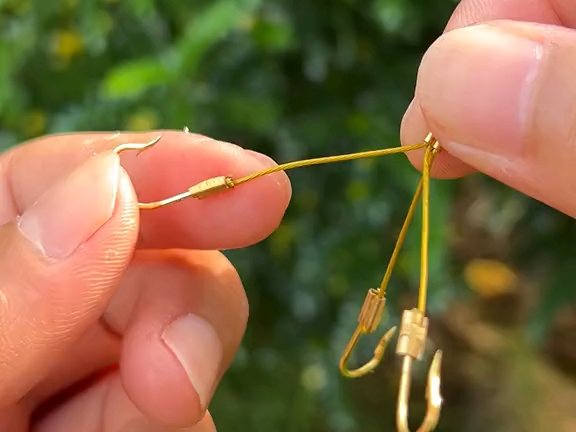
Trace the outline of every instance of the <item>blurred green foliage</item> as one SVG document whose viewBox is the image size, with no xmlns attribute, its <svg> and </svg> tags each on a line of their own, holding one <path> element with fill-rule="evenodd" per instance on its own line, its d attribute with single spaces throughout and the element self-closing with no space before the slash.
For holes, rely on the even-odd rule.
<svg viewBox="0 0 576 432">
<path fill-rule="evenodd" d="M 399 123 L 412 95 L 418 65 L 424 51 L 442 31 L 457 2 L 446 0 L 209 0 L 0 0 L 0 146 L 6 147 L 46 133 L 94 130 L 184 128 L 269 154 L 279 161 L 398 145 Z M 220 431 L 376 432 L 393 430 L 397 369 L 392 359 L 375 376 L 352 382 L 340 378 L 336 362 L 352 330 L 366 290 L 379 282 L 417 181 L 417 173 L 402 155 L 378 160 L 302 169 L 290 173 L 295 195 L 282 226 L 267 241 L 246 250 L 229 252 L 245 284 L 251 304 L 251 317 L 246 338 L 233 366 L 213 401 L 212 411 Z M 431 314 L 440 319 L 454 302 L 473 302 L 479 293 L 468 289 L 462 277 L 463 268 L 474 258 L 493 258 L 507 263 L 536 286 L 521 292 L 536 292 L 538 300 L 517 327 L 528 351 L 533 353 L 546 340 L 548 327 L 559 307 L 574 301 L 574 226 L 572 220 L 484 178 L 461 181 L 437 181 L 432 187 L 431 280 Z M 415 222 L 390 288 L 390 312 L 382 327 L 392 324 L 419 281 L 419 239 Z M 473 421 L 473 412 L 484 412 L 483 402 L 449 390 L 440 431 L 525 431 L 519 425 L 502 428 Z M 422 414 L 421 386 L 415 386 L 415 415 Z M 375 339 L 367 339 L 358 354 L 368 357 Z M 417 372 L 416 380 L 422 383 L 429 357 Z M 496 424 L 507 424 L 505 411 Z"/>
</svg>

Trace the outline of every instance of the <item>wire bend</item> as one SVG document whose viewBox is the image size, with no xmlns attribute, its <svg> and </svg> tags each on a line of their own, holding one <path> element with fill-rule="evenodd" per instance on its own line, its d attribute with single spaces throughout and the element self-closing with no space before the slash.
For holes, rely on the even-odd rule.
<svg viewBox="0 0 576 432">
<path fill-rule="evenodd" d="M 380 293 L 380 289 L 370 289 L 365 299 L 365 301 L 358 318 L 358 324 L 345 349 L 339 363 L 340 371 L 344 377 L 355 378 L 363 376 L 373 371 L 380 363 L 385 353 L 386 347 L 396 331 L 395 327 L 388 330 L 378 343 L 374 351 L 373 357 L 367 362 L 361 366 L 355 369 L 350 369 L 348 366 L 349 359 L 361 336 L 372 333 L 377 329 L 384 311 L 385 305 L 385 298 Z"/>
</svg>

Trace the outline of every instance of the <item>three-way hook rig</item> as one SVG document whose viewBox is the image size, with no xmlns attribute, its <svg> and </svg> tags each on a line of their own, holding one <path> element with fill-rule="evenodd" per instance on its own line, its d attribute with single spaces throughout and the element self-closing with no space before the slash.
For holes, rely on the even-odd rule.
<svg viewBox="0 0 576 432">
<path fill-rule="evenodd" d="M 340 360 L 340 371 L 346 377 L 355 378 L 367 375 L 380 364 L 391 339 L 396 331 L 396 326 L 387 331 L 377 344 L 372 358 L 358 368 L 352 369 L 348 368 L 348 362 L 360 338 L 365 335 L 375 332 L 379 325 L 385 309 L 387 287 L 416 208 L 420 200 L 422 205 L 421 252 L 420 281 L 418 303 L 415 307 L 404 311 L 401 320 L 396 350 L 396 354 L 402 358 L 402 364 L 398 396 L 396 420 L 398 432 L 410 432 L 408 425 L 408 411 L 413 363 L 422 359 L 425 351 L 428 333 L 429 321 L 426 315 L 428 284 L 429 219 L 430 197 L 430 170 L 435 159 L 440 150 L 440 143 L 429 133 L 422 143 L 405 146 L 303 160 L 281 164 L 237 179 L 226 175 L 210 178 L 194 185 L 183 192 L 158 201 L 137 204 L 141 210 L 149 210 L 163 207 L 190 198 L 202 199 L 237 187 L 242 184 L 272 173 L 307 166 L 376 157 L 424 149 L 424 160 L 421 177 L 382 281 L 378 289 L 369 289 L 358 318 L 358 324 L 347 345 Z M 442 400 L 440 389 L 442 352 L 437 350 L 429 368 L 426 391 L 427 410 L 424 419 L 416 432 L 429 432 L 436 428 L 440 415 Z M 160 136 L 149 142 L 120 144 L 113 151 L 118 154 L 128 150 L 143 151 L 154 146 L 162 138 Z"/>
</svg>

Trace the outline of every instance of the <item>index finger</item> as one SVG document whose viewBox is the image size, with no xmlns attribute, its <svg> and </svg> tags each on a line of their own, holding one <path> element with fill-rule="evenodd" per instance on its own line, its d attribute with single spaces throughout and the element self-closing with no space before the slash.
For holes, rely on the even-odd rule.
<svg viewBox="0 0 576 432">
<path fill-rule="evenodd" d="M 10 220 L 34 203 L 48 187 L 95 154 L 111 150 L 121 143 L 144 143 L 162 135 L 161 140 L 153 147 L 140 154 L 132 151 L 122 155 L 122 164 L 130 176 L 140 201 L 154 201 L 185 191 L 191 186 L 208 178 L 223 175 L 238 177 L 275 165 L 272 160 L 263 155 L 203 136 L 174 131 L 155 131 L 147 133 L 90 133 L 59 135 L 44 137 L 15 148 L 0 156 L 0 208 L 5 208 L 0 215 L 0 225 Z M 228 249 L 248 246 L 265 238 L 279 225 L 292 193 L 287 175 L 281 172 L 255 180 L 249 184 L 203 200 L 190 199 L 163 208 L 143 211 L 141 215 L 139 248 L 153 248 Z"/>
<path fill-rule="evenodd" d="M 468 26 L 495 20 L 510 20 L 559 25 L 576 28 L 576 2 L 572 0 L 462 0 L 451 17 L 446 27 L 445 32 Z M 443 130 L 442 125 L 434 124 L 427 120 L 426 107 L 421 105 L 416 96 L 407 110 L 402 122 L 401 133 L 401 141 L 406 145 L 421 141 L 430 131 L 436 135 L 449 135 L 451 131 Z M 446 152 L 442 152 L 436 159 L 432 172 L 436 177 L 447 178 L 461 177 L 475 170 Z M 418 150 L 407 154 L 413 165 L 420 169 L 422 165 L 423 155 L 422 151 Z"/>
</svg>

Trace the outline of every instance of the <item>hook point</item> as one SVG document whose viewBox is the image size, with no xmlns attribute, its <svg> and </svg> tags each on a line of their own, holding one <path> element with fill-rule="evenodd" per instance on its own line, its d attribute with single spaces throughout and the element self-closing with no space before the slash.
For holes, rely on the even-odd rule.
<svg viewBox="0 0 576 432">
<path fill-rule="evenodd" d="M 120 144 L 112 150 L 117 154 L 119 154 L 124 151 L 129 150 L 136 150 L 138 155 L 145 150 L 153 146 L 159 142 L 163 135 L 159 135 L 159 136 L 145 143 L 126 143 Z"/>
<path fill-rule="evenodd" d="M 152 140 L 146 143 L 137 151 L 137 155 L 139 155 L 144 151 L 152 147 L 158 143 L 161 140 L 162 136 L 160 135 L 158 136 Z"/>
</svg>

